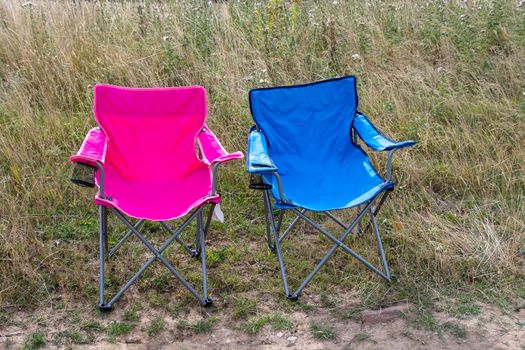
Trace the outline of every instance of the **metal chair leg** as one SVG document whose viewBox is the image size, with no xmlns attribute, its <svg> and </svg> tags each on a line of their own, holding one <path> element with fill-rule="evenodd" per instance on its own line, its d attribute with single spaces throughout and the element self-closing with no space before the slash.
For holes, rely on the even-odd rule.
<svg viewBox="0 0 525 350">
<path fill-rule="evenodd" d="M 267 215 L 268 225 L 273 232 L 273 247 L 277 253 L 278 257 L 283 285 L 285 292 L 287 298 L 294 300 L 298 299 L 290 294 L 286 275 L 283 256 L 282 253 L 281 246 L 277 229 L 274 219 L 273 215 L 271 213 L 271 206 L 270 197 L 268 191 L 264 191 L 265 193 L 264 199 L 265 201 L 265 206 L 267 211 Z"/>
<path fill-rule="evenodd" d="M 205 248 L 205 229 L 203 219 L 203 211 L 201 210 L 197 217 L 197 228 L 199 237 L 200 249 L 200 253 L 202 265 L 203 283 L 203 301 L 202 305 L 205 307 L 208 307 L 212 305 L 213 301 L 208 295 L 207 280 L 206 253 Z"/>
<path fill-rule="evenodd" d="M 201 249 L 201 237 L 199 229 L 197 224 L 196 232 L 195 245 L 195 249 L 192 249 L 191 254 L 193 257 L 198 258 L 200 255 L 202 250 Z M 207 218 L 205 224 L 203 222 L 204 238 L 205 239 L 206 239 L 213 215 L 214 210 L 216 203 L 212 203 L 208 206 L 210 207 Z M 202 216 L 204 215 L 203 211 L 205 210 L 203 208 L 202 210 Z"/>
<path fill-rule="evenodd" d="M 99 309 L 102 311 L 111 311 L 112 307 L 105 304 L 105 293 L 104 289 L 105 285 L 104 266 L 105 262 L 105 252 L 107 252 L 107 208 L 101 204 L 99 207 Z"/>
<path fill-rule="evenodd" d="M 191 255 L 196 258 L 200 258 L 199 257 L 201 253 L 201 228 L 199 224 L 199 219 L 201 216 L 201 214 L 198 214 L 196 225 L 195 245 L 195 249 L 192 249 L 192 251 Z"/>
<path fill-rule="evenodd" d="M 269 192 L 268 190 L 264 190 L 263 193 L 265 210 L 266 222 L 266 232 L 268 248 L 270 251 L 275 252 L 276 247 L 274 243 L 272 243 L 271 232 L 271 227 L 273 220 L 273 215 L 271 211 L 271 204 Z"/>
<path fill-rule="evenodd" d="M 388 281 L 392 280 L 391 279 L 391 276 L 388 263 L 383 247 L 377 223 L 374 213 L 371 209 L 370 213 L 372 225 L 374 229 L 378 248 L 378 253 L 384 268 L 384 271 Z"/>
</svg>

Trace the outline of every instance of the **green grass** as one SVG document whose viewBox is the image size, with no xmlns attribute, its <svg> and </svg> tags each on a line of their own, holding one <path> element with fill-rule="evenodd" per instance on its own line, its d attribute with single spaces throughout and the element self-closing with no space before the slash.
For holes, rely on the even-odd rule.
<svg viewBox="0 0 525 350">
<path fill-rule="evenodd" d="M 127 334 L 134 328 L 134 326 L 130 324 L 119 322 L 112 322 L 108 324 L 107 328 L 107 332 L 108 336 L 112 337 L 116 337 Z"/>
<path fill-rule="evenodd" d="M 236 318 L 245 318 L 251 315 L 252 315 L 256 314 L 257 310 L 257 303 L 255 300 L 243 298 L 237 298 L 234 300 L 233 311 L 233 317 Z"/>
<path fill-rule="evenodd" d="M 273 330 L 289 330 L 293 328 L 293 323 L 289 320 L 284 317 L 280 314 L 274 314 L 270 321 L 270 324 Z"/>
<path fill-rule="evenodd" d="M 84 322 L 81 327 L 84 331 L 91 332 L 97 332 L 102 330 L 103 328 L 103 327 L 98 321 L 94 320 L 90 320 L 85 322 Z"/>
<path fill-rule="evenodd" d="M 6 326 L 8 324 L 9 320 L 9 314 L 6 312 L 0 311 L 0 325 L 2 326 Z"/>
<path fill-rule="evenodd" d="M 476 300 L 471 295 L 465 294 L 460 294 L 455 302 L 451 306 L 448 311 L 452 316 L 459 318 L 466 318 L 480 314 L 481 310 L 480 306 L 478 305 Z"/>
<path fill-rule="evenodd" d="M 153 336 L 158 334 L 159 333 L 164 329 L 166 325 L 166 321 L 162 318 L 159 317 L 151 321 L 146 330 L 149 336 Z"/>
<path fill-rule="evenodd" d="M 132 307 L 125 311 L 123 318 L 125 321 L 129 321 L 133 322 L 138 321 L 139 317 L 138 316 L 137 311 L 135 307 Z"/>
<path fill-rule="evenodd" d="M 467 332 L 464 327 L 457 323 L 453 322 L 446 322 L 441 325 L 443 329 L 449 332 L 456 337 L 460 338 L 464 338 L 467 336 Z"/>
<path fill-rule="evenodd" d="M 46 344 L 46 338 L 44 333 L 39 331 L 33 333 L 29 335 L 24 344 L 23 349 L 26 350 L 38 349 L 42 348 L 47 345 Z"/>
<path fill-rule="evenodd" d="M 323 293 L 322 293 L 320 297 L 320 302 L 322 307 L 327 308 L 335 308 L 338 304 L 339 301 L 335 298 L 332 296 L 327 295 L 329 294 Z"/>
<path fill-rule="evenodd" d="M 180 332 L 182 332 L 187 329 L 189 328 L 189 326 L 187 322 L 183 320 L 181 320 L 177 322 L 176 327 Z"/>
<path fill-rule="evenodd" d="M 253 335 L 257 334 L 265 325 L 270 325 L 273 330 L 289 330 L 293 328 L 293 323 L 289 320 L 279 314 L 271 314 L 269 315 L 264 315 L 251 318 L 247 323 L 243 325 L 242 329 L 248 334 Z"/>
<path fill-rule="evenodd" d="M 269 323 L 270 319 L 269 316 L 264 316 L 260 317 L 252 318 L 249 322 L 245 324 L 243 328 L 246 333 L 252 335 L 257 334 L 265 325 Z"/>
<path fill-rule="evenodd" d="M 215 325 L 218 321 L 218 318 L 214 317 L 207 317 L 209 318 L 202 319 L 192 324 L 188 327 L 193 333 L 197 334 L 210 333 L 213 329 Z"/>
<path fill-rule="evenodd" d="M 95 337 L 92 333 L 88 333 L 85 337 L 79 331 L 73 330 L 67 330 L 57 334 L 58 338 L 62 338 L 57 340 L 60 342 L 63 339 L 78 345 L 93 343 Z"/>
<path fill-rule="evenodd" d="M 336 333 L 335 329 L 331 326 L 323 324 L 317 323 L 312 323 L 310 326 L 310 332 L 314 338 L 324 341 L 327 340 L 332 340 L 336 338 Z"/>
</svg>

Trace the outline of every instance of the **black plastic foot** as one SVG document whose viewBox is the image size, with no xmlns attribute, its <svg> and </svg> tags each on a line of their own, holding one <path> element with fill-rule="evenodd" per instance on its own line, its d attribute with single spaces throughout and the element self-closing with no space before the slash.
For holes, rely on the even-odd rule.
<svg viewBox="0 0 525 350">
<path fill-rule="evenodd" d="M 102 312 L 111 312 L 112 310 L 112 305 L 110 305 L 100 304 L 99 306 L 99 310 Z"/>
<path fill-rule="evenodd" d="M 297 295 L 287 295 L 286 297 L 289 301 L 293 301 L 293 302 L 297 301 L 299 296 Z"/>
<path fill-rule="evenodd" d="M 213 302 L 212 298 L 211 298 L 207 297 L 209 298 L 204 299 L 204 303 L 201 305 L 204 307 L 211 307 L 213 303 Z"/>
<path fill-rule="evenodd" d="M 192 249 L 190 255 L 192 256 L 190 257 L 199 258 L 200 256 L 200 252 L 194 249 Z"/>
<path fill-rule="evenodd" d="M 390 276 L 390 282 L 396 282 L 398 281 L 398 277 L 396 275 L 392 274 Z"/>
</svg>

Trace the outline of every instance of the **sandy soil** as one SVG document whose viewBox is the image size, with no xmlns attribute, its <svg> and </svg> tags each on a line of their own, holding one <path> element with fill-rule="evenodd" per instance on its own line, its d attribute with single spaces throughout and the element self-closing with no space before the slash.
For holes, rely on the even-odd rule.
<svg viewBox="0 0 525 350">
<path fill-rule="evenodd" d="M 181 330 L 180 323 L 184 321 L 190 324 L 202 318 L 202 311 L 198 308 L 189 309 L 182 315 L 168 315 L 166 311 L 151 310 L 141 310 L 133 330 L 128 334 L 109 339 L 104 330 L 94 331 L 91 339 L 88 344 L 76 344 L 72 341 L 56 341 L 57 335 L 75 326 L 74 322 L 84 322 L 84 317 L 71 321 L 71 310 L 38 310 L 30 314 L 17 313 L 0 332 L 0 349 L 17 349 L 26 344 L 28 335 L 37 330 L 43 331 L 46 336 L 46 348 L 77 349 L 258 349 L 424 349 L 525 349 L 525 309 L 505 311 L 493 306 L 483 305 L 479 314 L 465 319 L 456 319 L 438 311 L 433 314 L 435 320 L 440 324 L 448 322 L 459 325 L 466 333 L 458 336 L 452 332 L 432 330 L 417 323 L 410 314 L 400 317 L 388 322 L 371 325 L 364 324 L 358 319 L 344 319 L 334 316 L 333 310 L 321 308 L 308 312 L 296 311 L 283 315 L 294 324 L 290 330 L 274 330 L 267 324 L 257 335 L 248 335 L 242 329 L 242 321 L 234 321 L 217 313 L 218 320 L 211 332 L 198 335 L 188 330 Z M 318 340 L 312 334 L 310 328 L 311 322 L 333 326 L 335 338 L 328 340 Z M 103 316 L 90 314 L 103 327 L 107 327 L 111 322 L 122 321 L 124 310 L 117 309 Z M 164 318 L 166 323 L 162 331 L 154 336 L 150 336 L 146 329 L 151 320 L 159 317 Z"/>
</svg>

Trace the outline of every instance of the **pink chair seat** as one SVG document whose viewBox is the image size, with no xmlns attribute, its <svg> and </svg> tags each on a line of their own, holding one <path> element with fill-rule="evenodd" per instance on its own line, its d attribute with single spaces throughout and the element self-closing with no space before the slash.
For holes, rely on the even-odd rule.
<svg viewBox="0 0 525 350">
<path fill-rule="evenodd" d="M 191 209 L 199 206 L 206 202 L 219 202 L 219 196 L 209 196 L 212 185 L 212 174 L 209 166 L 205 164 L 181 178 L 154 182 L 142 181 L 131 181 L 121 178 L 114 169 L 105 168 L 105 195 L 110 197 L 111 201 L 101 198 L 98 193 L 95 199 L 95 203 L 117 208 L 130 217 L 159 221 L 175 219 L 183 216 L 188 213 Z"/>
</svg>

